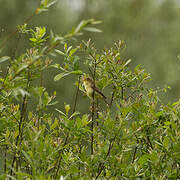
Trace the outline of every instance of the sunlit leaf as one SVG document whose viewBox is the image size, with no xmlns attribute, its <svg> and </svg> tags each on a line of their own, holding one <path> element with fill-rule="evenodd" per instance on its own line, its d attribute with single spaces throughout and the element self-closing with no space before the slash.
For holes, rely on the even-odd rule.
<svg viewBox="0 0 180 180">
<path fill-rule="evenodd" d="M 68 114 L 70 109 L 70 105 L 69 104 L 65 104 L 65 108 L 66 114 Z"/>
<path fill-rule="evenodd" d="M 69 53 L 70 58 L 77 50 L 77 48 L 74 48 L 76 49 L 72 49 Z"/>
</svg>

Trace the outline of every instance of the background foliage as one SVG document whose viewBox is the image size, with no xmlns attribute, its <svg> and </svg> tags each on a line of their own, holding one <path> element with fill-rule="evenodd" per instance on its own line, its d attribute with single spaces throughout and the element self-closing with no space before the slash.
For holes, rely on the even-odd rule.
<svg viewBox="0 0 180 180">
<path fill-rule="evenodd" d="M 132 51 L 127 52 L 127 44 L 123 41 L 117 41 L 108 48 L 97 48 L 95 44 L 101 45 L 106 40 L 96 33 L 101 31 L 95 27 L 101 22 L 91 19 L 83 20 L 66 33 L 61 34 L 53 32 L 58 26 L 53 29 L 53 25 L 42 26 L 44 18 L 37 21 L 36 17 L 41 16 L 53 5 L 54 1 L 43 0 L 39 3 L 35 2 L 36 7 L 32 11 L 31 16 L 21 23 L 16 24 L 17 29 L 1 43 L 1 55 L 0 62 L 1 66 L 0 87 L 0 149 L 3 155 L 0 160 L 1 164 L 0 169 L 2 179 L 60 179 L 94 179 L 103 178 L 112 179 L 116 177 L 122 179 L 178 179 L 180 175 L 180 156 L 179 152 L 180 142 L 180 101 L 162 103 L 160 96 L 166 96 L 167 88 L 150 88 L 147 83 L 151 81 L 151 75 L 140 65 L 134 64 L 130 66 L 133 61 L 129 58 Z M 74 7 L 68 12 L 78 12 L 72 21 L 77 20 L 82 14 L 83 18 L 88 11 L 95 15 L 99 6 L 103 9 L 112 7 L 110 2 L 100 1 L 97 7 L 97 2 L 82 1 L 80 5 L 71 0 L 71 6 L 68 2 L 58 1 L 64 6 Z M 149 12 L 145 5 L 144 1 L 138 1 L 138 7 L 132 16 L 131 14 L 136 6 L 137 1 L 119 1 L 114 8 L 121 7 L 134 9 L 126 17 L 128 22 L 134 16 L 137 20 L 134 26 L 129 25 L 129 29 L 137 28 L 141 32 L 143 22 L 138 21 L 138 13 Z M 81 80 L 81 76 L 91 76 L 99 88 L 104 92 L 107 97 L 106 102 L 93 96 L 91 100 L 86 97 L 82 97 L 85 93 Z M 168 5 L 170 10 L 174 2 L 167 4 L 168 0 L 158 3 L 159 8 Z M 130 41 L 130 51 L 133 47 L 133 37 L 127 40 Z M 7 1 L 8 7 L 16 7 L 13 3 Z M 147 1 L 149 7 L 155 9 L 154 4 Z M 92 42 L 89 37 L 97 38 L 97 43 Z M 30 6 L 26 1 L 23 7 Z M 88 31 L 86 35 L 82 36 L 84 31 Z M 55 88 L 61 84 L 63 88 Z M 145 59 L 145 49 L 142 54 Z M 64 98 L 63 90 L 67 94 Z M 113 40 L 110 38 L 107 44 Z M 85 105 L 82 109 L 82 101 Z M 64 16 L 63 21 L 67 22 Z M 4 26 L 2 33 L 7 26 Z M 92 32 L 96 32 L 93 36 Z M 15 37 L 13 42 L 12 37 Z"/>
</svg>

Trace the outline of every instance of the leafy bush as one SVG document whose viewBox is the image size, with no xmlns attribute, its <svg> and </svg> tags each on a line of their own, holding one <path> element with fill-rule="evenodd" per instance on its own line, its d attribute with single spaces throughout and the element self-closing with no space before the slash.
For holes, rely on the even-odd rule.
<svg viewBox="0 0 180 180">
<path fill-rule="evenodd" d="M 17 32 L 26 34 L 30 42 L 30 47 L 26 52 L 15 58 L 4 56 L 0 59 L 1 63 L 8 61 L 9 65 L 7 66 L 5 75 L 1 72 L 0 83 L 0 110 L 1 114 L 0 119 L 0 146 L 2 154 L 1 179 L 58 179 L 63 177 L 70 179 L 178 179 L 180 175 L 179 165 L 180 163 L 180 120 L 180 101 L 170 104 L 163 104 L 158 97 L 158 93 L 162 93 L 167 89 L 151 89 L 146 86 L 147 82 L 151 80 L 150 75 L 139 65 L 132 70 L 129 69 L 129 64 L 132 60 L 126 60 L 123 55 L 126 45 L 123 40 L 116 42 L 112 48 L 98 51 L 90 40 L 81 42 L 77 41 L 77 47 L 71 46 L 73 37 L 80 36 L 83 30 L 98 32 L 99 30 L 91 26 L 91 25 L 100 23 L 91 19 L 83 21 L 67 35 L 61 36 L 56 35 L 51 31 L 51 36 L 47 35 L 45 27 L 28 28 L 26 24 L 19 26 Z M 53 113 L 48 111 L 49 106 L 56 105 L 56 91 L 51 95 L 47 92 L 46 88 L 41 86 L 41 82 L 43 78 L 42 72 L 49 68 L 56 68 L 61 72 L 53 78 L 57 81 L 66 76 L 73 75 L 78 79 L 75 83 L 76 89 L 76 96 L 74 104 L 71 105 L 64 103 L 64 109 L 55 109 Z M 90 101 L 91 105 L 85 114 L 77 111 L 78 98 L 83 94 L 87 94 L 82 85 L 82 77 L 92 77 L 95 84 L 106 95 L 106 99 L 96 97 L 94 92 L 91 99 L 87 98 L 83 101 Z M 54 2 L 42 1 L 41 6 L 35 11 L 39 13 L 47 9 Z M 63 63 L 59 64 L 53 63 L 53 57 L 60 55 L 64 57 Z M 35 101 L 36 107 L 31 108 L 31 101 Z M 80 53 L 86 57 L 85 60 L 81 61 Z M 63 44 L 64 49 L 59 49 L 59 44 Z M 70 88 L 74 89 L 74 85 L 69 84 Z M 56 117 L 55 112 L 59 112 Z"/>
</svg>

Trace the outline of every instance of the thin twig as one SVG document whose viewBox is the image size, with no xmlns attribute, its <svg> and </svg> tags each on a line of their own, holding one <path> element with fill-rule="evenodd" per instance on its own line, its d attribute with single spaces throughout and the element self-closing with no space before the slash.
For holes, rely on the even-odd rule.
<svg viewBox="0 0 180 180">
<path fill-rule="evenodd" d="M 17 148 L 19 144 L 19 150 L 20 148 L 22 143 L 23 137 L 23 131 L 24 127 L 23 125 L 25 118 L 27 107 L 27 102 L 28 98 L 27 95 L 24 95 L 21 108 L 20 118 L 18 130 L 19 133 L 16 139 L 16 144 L 15 142 L 16 148 Z M 17 161 L 17 155 L 16 157 L 17 151 L 17 149 L 15 149 L 13 158 L 12 165 L 11 164 L 12 168 L 10 174 L 11 175 L 13 174 L 13 170 L 15 161 Z M 29 69 L 28 70 L 28 77 L 27 81 L 26 90 L 28 90 L 30 85 L 30 80 L 31 82 L 30 77 L 31 75 Z M 16 168 L 18 169 L 18 164 L 16 164 Z M 18 153 L 18 154 L 20 153 L 20 149 Z M 20 165 L 20 161 L 19 159 L 19 163 Z"/>
<path fill-rule="evenodd" d="M 139 146 L 137 145 L 136 145 L 133 155 L 132 162 L 130 163 L 134 163 L 134 162 L 136 155 L 138 147 Z M 137 143 L 138 144 L 139 144 L 139 141 L 135 133 L 134 135 L 136 139 Z"/>
<path fill-rule="evenodd" d="M 94 123 L 95 119 L 94 121 L 95 107 L 95 89 L 96 83 L 95 85 L 96 71 L 96 64 L 97 66 L 96 62 L 96 58 L 90 53 L 90 56 L 93 58 L 94 62 L 94 66 L 93 79 L 94 83 L 93 84 L 94 87 L 93 88 L 92 103 L 92 111 L 91 116 L 92 120 L 91 127 L 91 152 L 92 156 L 94 152 L 93 145 L 94 147 L 94 131 L 93 133 L 94 129 Z"/>
<path fill-rule="evenodd" d="M 25 95 L 23 99 L 21 111 L 21 114 L 20 118 L 19 125 L 18 129 L 19 133 L 16 139 L 16 144 L 15 142 L 16 148 L 17 148 L 19 141 L 19 140 L 22 136 L 22 125 L 24 117 L 24 114 L 26 110 L 27 98 L 26 100 L 27 96 Z M 13 170 L 12 170 L 14 166 L 14 164 L 17 158 L 16 154 L 17 152 L 15 148 L 13 159 L 11 167 L 12 165 L 12 167 L 10 175 L 12 176 L 13 172 Z"/>
<path fill-rule="evenodd" d="M 78 85 L 75 97 L 75 100 L 73 109 L 73 113 L 74 113 L 76 109 L 77 101 L 79 90 L 80 82 L 81 76 L 79 76 L 78 81 Z"/>
</svg>

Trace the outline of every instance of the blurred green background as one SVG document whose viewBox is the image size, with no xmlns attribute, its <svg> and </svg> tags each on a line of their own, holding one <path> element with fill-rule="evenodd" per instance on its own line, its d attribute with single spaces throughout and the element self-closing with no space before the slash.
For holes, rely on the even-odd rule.
<svg viewBox="0 0 180 180">
<path fill-rule="evenodd" d="M 58 0 L 56 4 L 47 12 L 41 14 L 33 18 L 33 19 L 30 23 L 33 27 L 38 26 L 45 26 L 49 32 L 51 28 L 56 34 L 64 34 L 69 31 L 83 19 L 93 18 L 96 20 L 102 20 L 102 24 L 98 26 L 104 33 L 86 33 L 81 39 L 87 40 L 91 37 L 99 50 L 105 47 L 111 47 L 116 40 L 124 40 L 127 44 L 126 57 L 127 59 L 131 58 L 132 62 L 131 66 L 134 67 L 140 63 L 147 71 L 151 73 L 152 78 L 151 87 L 156 87 L 158 86 L 162 88 L 166 85 L 170 85 L 172 89 L 168 91 L 167 95 L 162 97 L 164 102 L 170 101 L 172 102 L 179 99 L 180 83 L 179 73 L 179 62 L 176 56 L 180 54 L 180 0 L 96 0 Z M 11 32 L 13 32 L 18 24 L 22 24 L 26 18 L 30 16 L 39 5 L 39 0 L 0 0 L 0 5 L 1 9 L 0 16 L 0 43 Z M 73 88 L 69 88 L 69 84 L 75 80 L 70 78 L 66 78 L 61 81 L 55 82 L 54 83 L 53 78 L 57 73 L 53 68 L 44 74 L 43 82 L 49 92 L 57 91 L 57 98 L 62 106 L 64 101 L 71 104 L 74 100 L 75 96 L 75 85 Z M 19 43 L 17 34 L 6 46 L 1 55 L 6 55 L 15 56 L 14 51 L 18 42 L 18 48 L 16 52 L 16 56 L 24 51 L 27 43 L 27 40 L 21 38 Z M 57 57 L 56 62 L 63 62 L 63 57 Z"/>
</svg>

